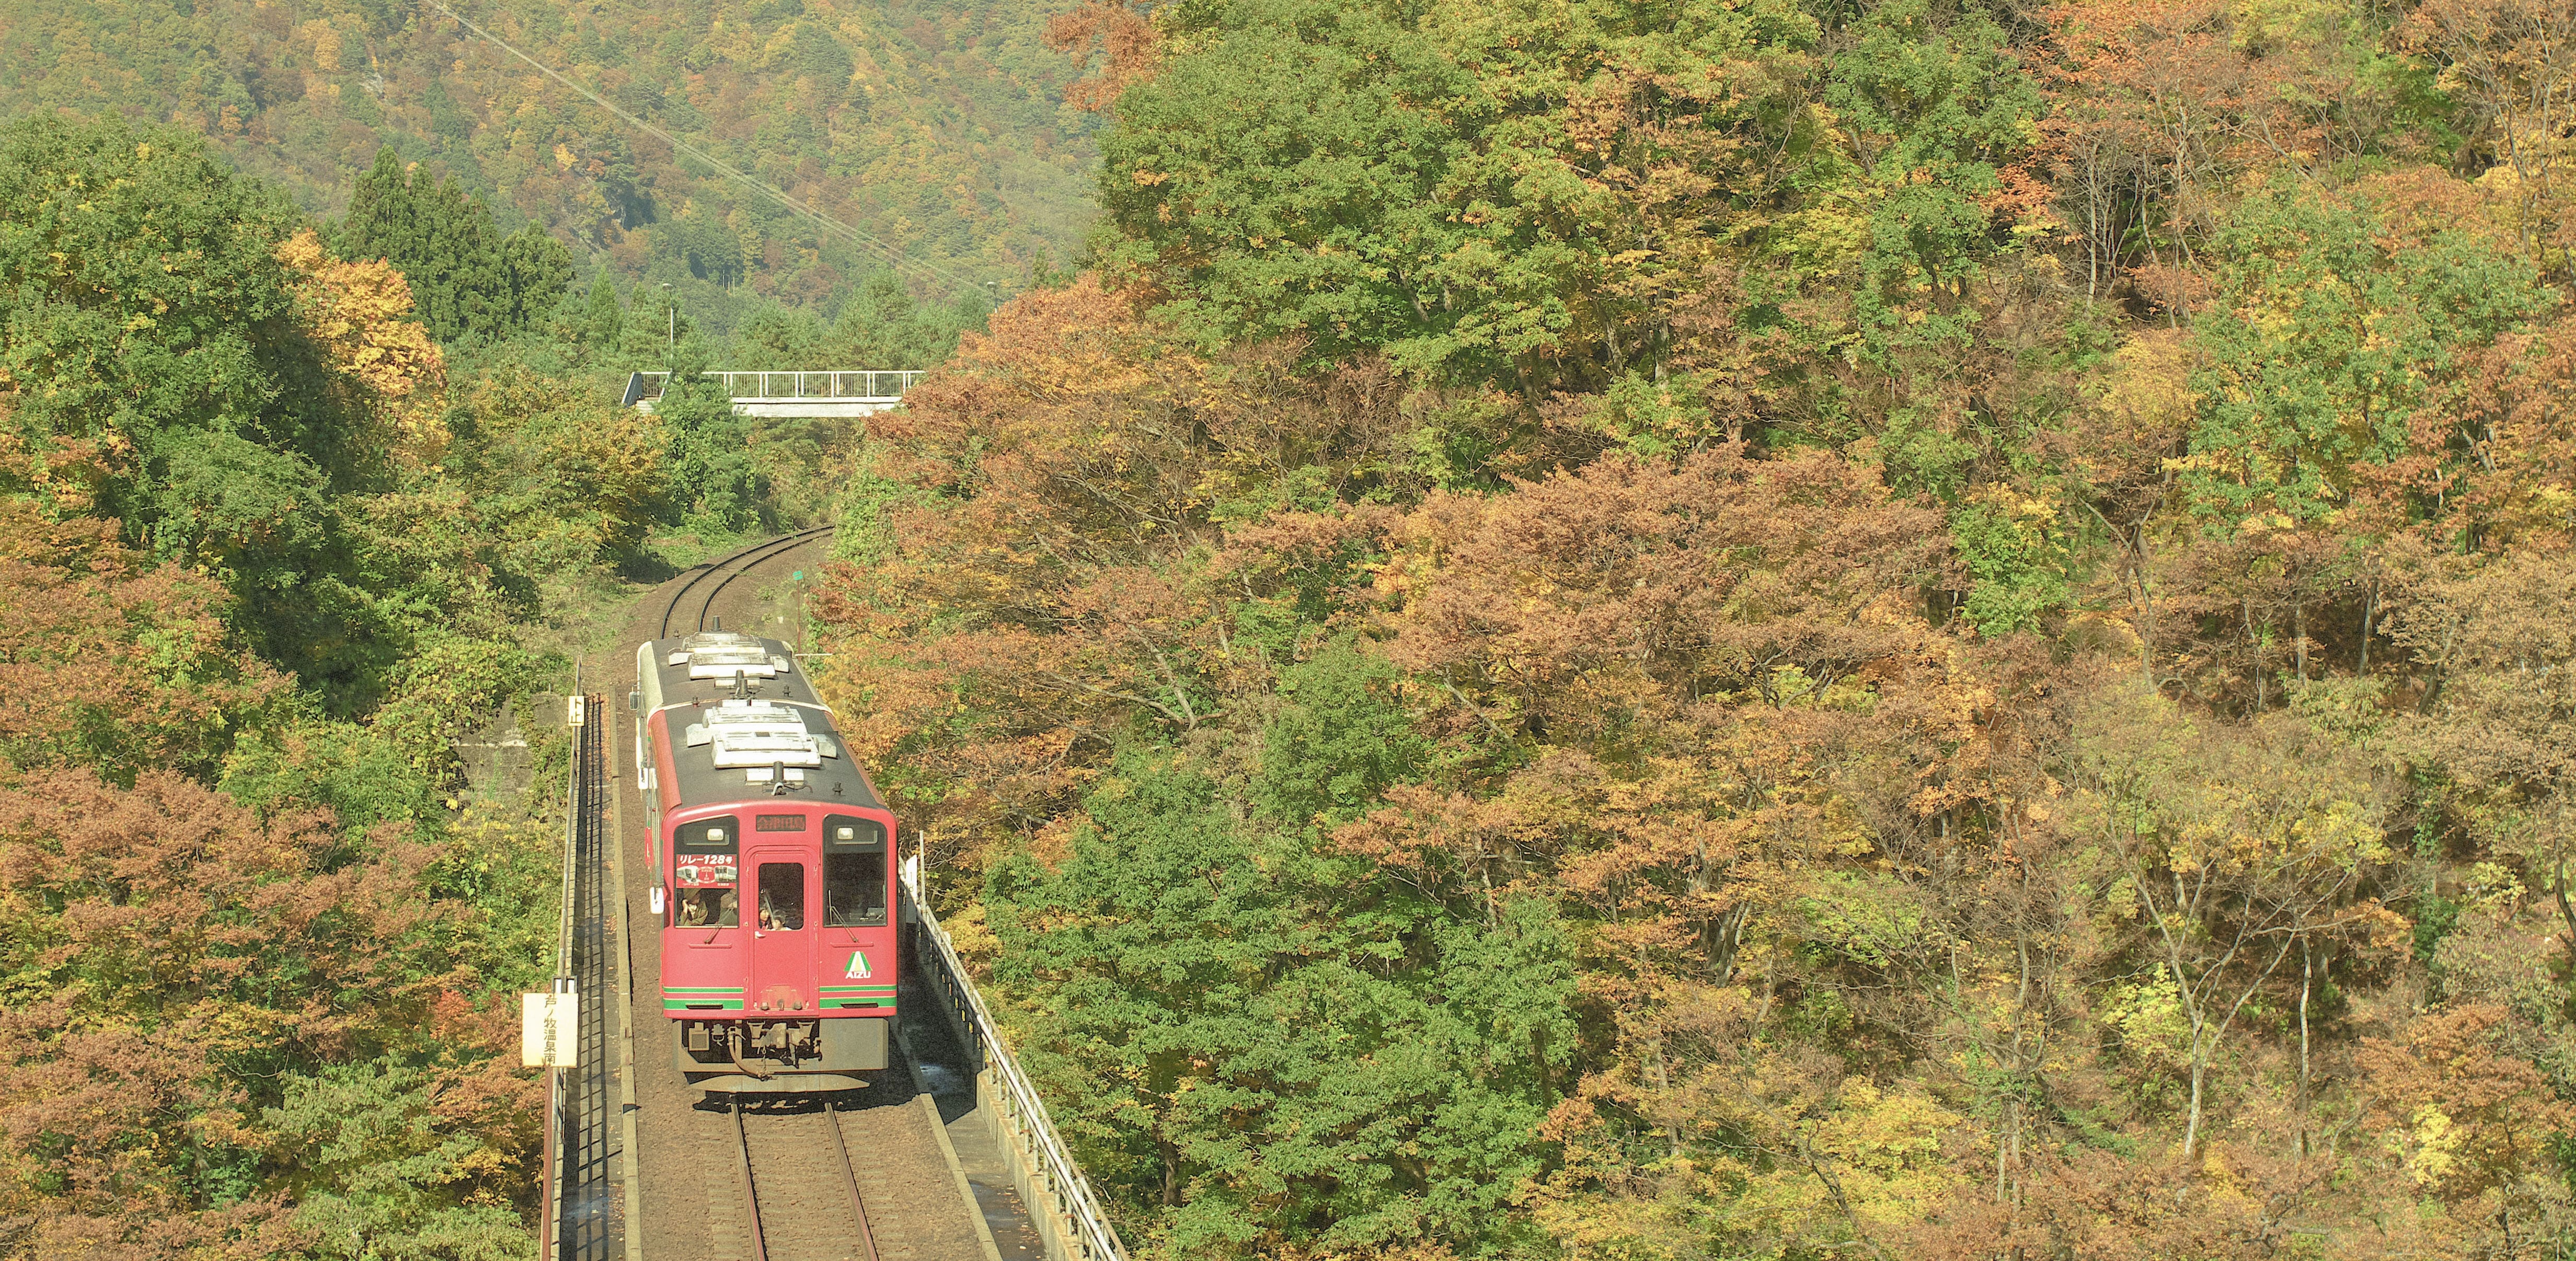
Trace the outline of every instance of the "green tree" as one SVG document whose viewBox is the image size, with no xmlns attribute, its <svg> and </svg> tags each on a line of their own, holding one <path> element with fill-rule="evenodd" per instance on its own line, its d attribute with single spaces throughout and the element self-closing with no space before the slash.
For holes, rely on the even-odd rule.
<svg viewBox="0 0 2576 1261">
<path fill-rule="evenodd" d="M 1818 179 L 1833 168 L 1806 98 L 1817 22 L 1790 4 L 1609 3 L 1556 6 L 1505 0 L 1446 6 L 1347 5 L 1323 0 L 1238 0 L 1175 10 L 1161 28 L 1172 52 L 1152 77 L 1118 96 L 1116 125 L 1103 137 L 1102 207 L 1118 234 L 1103 261 L 1151 280 L 1169 298 L 1159 311 L 1205 343 L 1294 335 L 1323 362 L 1382 347 L 1399 366 L 1444 379 L 1497 383 L 1535 398 L 1558 385 L 1593 389 L 1634 372 L 1656 387 L 1692 365 L 1691 332 L 1723 332 L 1702 300 L 1733 291 L 1732 270 L 1794 178 Z"/>
<path fill-rule="evenodd" d="M 1155 274 L 1173 290 L 1168 316 L 1209 343 L 1292 333 L 1311 337 L 1319 359 L 1436 334 L 1457 320 L 1426 272 L 1461 242 L 1440 201 L 1444 177 L 1467 147 L 1458 125 L 1408 103 L 1462 102 L 1474 82 L 1417 29 L 1408 10 L 1299 0 L 1241 0 L 1184 11 L 1171 34 L 1197 46 L 1120 99 L 1117 125 L 1104 139 L 1101 205 L 1130 243 L 1114 255 L 1122 264 Z"/>
<path fill-rule="evenodd" d="M 504 328 L 513 332 L 541 330 L 568 293 L 575 269 L 569 249 L 539 226 L 529 222 L 502 240 L 500 250 L 511 302 Z"/>
<path fill-rule="evenodd" d="M 1336 825 L 1358 817 L 1388 786 L 1413 780 L 1430 750 L 1390 695 L 1402 684 L 1403 673 L 1383 658 L 1369 655 L 1342 638 L 1281 675 L 1277 690 L 1286 703 L 1265 729 L 1260 774 L 1253 792 L 1265 813 L 1283 823 Z"/>
<path fill-rule="evenodd" d="M 943 307 L 917 302 L 891 274 L 871 276 L 843 306 L 822 349 L 836 367 L 875 369 L 926 369 L 945 361 L 956 346 L 961 329 L 982 326 L 982 316 L 961 306 Z M 961 302 L 975 301 L 974 295 L 967 295 Z"/>
<path fill-rule="evenodd" d="M 1519 1184 L 1542 1168 L 1534 1140 L 1571 1035 L 1571 943 L 1544 902 L 1516 899 L 1493 920 L 1460 920 L 1377 889 L 1363 864 L 1314 850 L 1299 834 L 1249 827 L 1213 779 L 1168 753 L 1127 756 L 1084 802 L 1089 821 L 1053 870 L 1024 855 L 995 864 L 986 891 L 1004 977 L 1022 1000 L 1030 1062 L 1072 1106 L 1060 1113 L 1093 1177 L 1132 1189 L 1166 1209 L 1150 1232 L 1178 1256 L 1272 1256 L 1285 1244 L 1328 1250 L 1434 1240 L 1474 1255 L 1502 1245 L 1518 1228 L 1500 1211 Z"/>
<path fill-rule="evenodd" d="M 485 206 L 448 177 L 435 178 L 406 166 L 392 149 L 386 147 L 357 182 L 348 212 L 337 228 L 335 243 L 342 256 L 386 259 L 410 280 L 421 320 L 438 340 L 449 343 L 473 334 L 496 339 L 534 327 L 552 313 L 568 287 L 573 271 L 569 250 L 533 223 L 503 238 Z"/>
<path fill-rule="evenodd" d="M 748 531 L 761 521 L 765 483 L 750 443 L 750 426 L 734 408 L 720 379 L 704 375 L 703 348 L 686 343 L 654 413 L 668 436 L 666 505 L 673 521 L 697 523 L 724 532 Z"/>
<path fill-rule="evenodd" d="M 433 1107 L 445 1075 L 387 1057 L 366 1064 L 329 1066 L 314 1074 L 291 1074 L 282 1082 L 282 1102 L 262 1110 L 261 1122 L 281 1148 L 296 1153 L 297 1224 L 312 1232 L 318 1255 L 386 1261 L 514 1261 L 526 1251 L 526 1227 L 507 1199 L 478 1192 L 494 1171 L 489 1142 Z"/>
<path fill-rule="evenodd" d="M 594 279 L 589 292 L 583 326 L 584 337 L 594 346 L 612 348 L 619 344 L 624 311 L 612 276 L 603 270 Z"/>
<path fill-rule="evenodd" d="M 2283 183 L 2249 199 L 2218 240 L 2226 252 L 2216 309 L 2194 325 L 2193 336 L 2205 358 L 2192 383 L 2202 402 L 2182 478 L 2203 518 L 2219 529 L 2284 528 L 2333 513 L 2371 490 L 2380 472 L 2418 443 L 2409 423 L 2463 380 L 2481 348 L 2557 303 L 2531 263 L 2458 226 L 2413 233 L 2395 209 L 2327 199 L 2302 185 Z M 2453 446 L 2449 434 L 2430 445 Z"/>
<path fill-rule="evenodd" d="M 96 461 L 93 513 L 120 521 L 125 535 L 151 556 L 211 573 L 258 614 L 246 622 L 262 654 L 301 673 L 331 674 L 362 668 L 378 650 L 351 639 L 373 621 L 350 554 L 337 536 L 335 494 L 381 487 L 391 472 L 376 426 L 299 324 L 278 250 L 294 217 L 275 192 L 224 170 L 196 140 L 164 131 L 137 131 L 116 118 L 90 123 L 41 117 L 0 130 L 0 373 L 14 388 L 5 423 L 32 451 Z"/>
</svg>

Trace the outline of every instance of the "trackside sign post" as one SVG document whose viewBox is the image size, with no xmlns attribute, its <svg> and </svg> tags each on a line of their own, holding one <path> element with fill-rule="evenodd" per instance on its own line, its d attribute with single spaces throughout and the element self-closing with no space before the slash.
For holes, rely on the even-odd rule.
<svg viewBox="0 0 2576 1261">
<path fill-rule="evenodd" d="M 562 1068 L 576 1067 L 577 1059 L 577 994 L 565 993 L 523 993 L 522 1062 L 525 1067 Z"/>
</svg>

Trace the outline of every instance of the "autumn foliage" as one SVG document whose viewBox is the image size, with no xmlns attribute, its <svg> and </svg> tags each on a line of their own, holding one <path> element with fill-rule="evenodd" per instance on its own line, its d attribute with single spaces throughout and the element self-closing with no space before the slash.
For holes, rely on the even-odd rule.
<svg viewBox="0 0 2576 1261">
<path fill-rule="evenodd" d="M 0 1031 L 0 1256 L 157 1259 L 369 1256 L 472 1261 L 523 1254 L 538 1193 L 541 1087 L 510 1058 L 515 993 L 533 983 L 558 913 L 560 808 L 545 795 L 468 782 L 456 752 L 509 699 L 543 687 L 544 660 L 521 641 L 552 584 L 586 584 L 636 544 L 662 498 L 662 447 L 649 417 L 615 410 L 557 370 L 473 367 L 450 379 L 448 354 L 415 319 L 410 282 L 384 263 L 339 258 L 273 194 L 171 132 L 46 117 L 0 127 L 0 385 Z"/>
<path fill-rule="evenodd" d="M 2070 3 L 2008 13 L 1969 6 L 1437 6 L 1416 13 L 1280 0 L 1152 11 L 1088 5 L 1056 32 L 1098 62 L 1108 237 L 1096 276 L 1021 297 L 875 430 L 820 613 L 834 626 L 826 689 L 867 734 L 1022 1048 L 1130 1239 L 1149 1255 L 2154 1258 L 2560 1256 L 2576 1238 L 2571 755 L 2570 329 L 2553 149 L 2565 44 L 2549 6 Z"/>
<path fill-rule="evenodd" d="M 239 650 L 220 621 L 223 591 L 197 574 L 150 565 L 115 539 L 113 524 L 82 517 L 54 521 L 25 499 L 0 501 L 0 766 L 89 765 L 125 779 L 152 767 L 212 770 L 229 744 L 229 728 L 257 715 L 279 697 L 284 682 L 274 669 Z"/>
<path fill-rule="evenodd" d="M 385 445 L 418 461 L 434 459 L 444 438 L 436 416 L 444 383 L 444 356 L 425 328 L 413 321 L 414 302 L 406 278 L 383 260 L 345 262 L 329 257 L 317 234 L 308 229 L 279 244 L 278 255 L 290 275 L 298 320 L 338 374 L 367 396 L 361 400 L 394 423 Z"/>
<path fill-rule="evenodd" d="M 456 990 L 473 985 L 434 945 L 460 912 L 417 897 L 435 852 L 394 838 L 354 862 L 327 816 L 311 812 L 262 818 L 166 770 L 148 773 L 129 791 L 74 770 L 29 776 L 0 791 L 0 900 L 11 926 L 10 1053 L 0 1067 L 0 1132 L 6 1135 L 4 1201 L 14 1210 L 36 1209 L 33 1243 L 39 1254 L 132 1257 L 273 1256 L 311 1246 L 314 1220 L 297 1221 L 291 1195 L 259 1191 L 266 1168 L 306 1163 L 315 1120 L 262 1101 L 241 1083 L 252 1074 L 303 1076 L 316 1061 L 361 1061 L 412 1048 L 458 1017 Z M 431 1151 L 464 1134 L 480 1157 L 422 1171 L 470 1182 L 504 1215 L 533 1173 L 524 1161 L 534 1086 L 491 1061 L 447 1061 L 429 1069 L 441 1086 L 414 1106 Z M 473 1026 L 470 1042 L 492 1042 L 495 1029 Z"/>
</svg>

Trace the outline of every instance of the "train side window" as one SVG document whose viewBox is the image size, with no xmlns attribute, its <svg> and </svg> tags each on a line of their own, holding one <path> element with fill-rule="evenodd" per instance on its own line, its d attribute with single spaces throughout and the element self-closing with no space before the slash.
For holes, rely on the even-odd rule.
<svg viewBox="0 0 2576 1261">
<path fill-rule="evenodd" d="M 886 923 L 886 856 L 881 852 L 838 852 L 825 854 L 825 887 L 827 925 L 835 927 L 875 926 Z"/>
<path fill-rule="evenodd" d="M 805 872 L 801 863 L 763 863 L 758 868 L 759 922 L 763 930 L 800 930 L 803 924 Z"/>
</svg>

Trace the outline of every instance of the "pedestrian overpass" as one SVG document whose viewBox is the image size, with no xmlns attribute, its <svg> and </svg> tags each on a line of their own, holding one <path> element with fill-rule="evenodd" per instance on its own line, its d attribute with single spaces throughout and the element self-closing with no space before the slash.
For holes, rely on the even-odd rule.
<svg viewBox="0 0 2576 1261">
<path fill-rule="evenodd" d="M 700 375 L 720 382 L 737 413 L 753 417 L 802 418 L 858 417 L 891 409 L 899 403 L 905 391 L 924 374 L 916 370 L 796 370 L 792 371 L 712 371 Z M 639 372 L 631 374 L 621 404 L 650 413 L 667 388 L 669 372 Z"/>
</svg>

